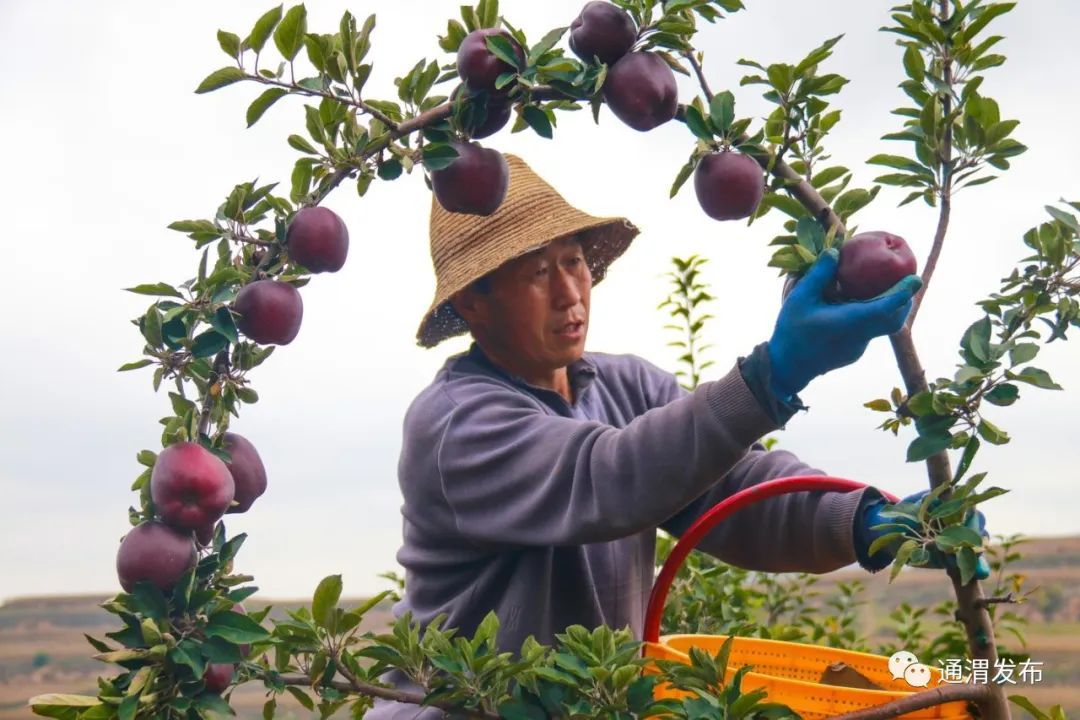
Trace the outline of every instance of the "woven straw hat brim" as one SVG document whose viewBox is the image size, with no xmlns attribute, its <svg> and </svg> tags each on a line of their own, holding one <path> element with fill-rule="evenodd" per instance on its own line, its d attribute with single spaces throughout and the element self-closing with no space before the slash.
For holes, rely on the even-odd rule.
<svg viewBox="0 0 1080 720">
<path fill-rule="evenodd" d="M 430 219 L 431 254 L 436 276 L 435 297 L 417 332 L 418 345 L 430 348 L 451 337 L 467 332 L 467 325 L 451 306 L 449 299 L 475 281 L 509 261 L 560 239 L 578 235 L 595 284 L 603 279 L 609 265 L 627 249 L 639 230 L 624 217 L 595 217 L 574 208 L 517 156 L 506 154 L 509 171 L 509 185 L 506 197 L 496 212 L 487 217 L 447 212 L 433 196 Z"/>
</svg>

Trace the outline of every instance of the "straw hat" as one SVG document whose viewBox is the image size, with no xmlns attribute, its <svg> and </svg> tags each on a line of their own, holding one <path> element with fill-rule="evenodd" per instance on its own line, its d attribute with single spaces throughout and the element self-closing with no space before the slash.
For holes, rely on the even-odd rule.
<svg viewBox="0 0 1080 720">
<path fill-rule="evenodd" d="M 640 230 L 622 217 L 593 217 L 571 206 L 555 189 L 542 179 L 519 157 L 506 153 L 509 170 L 509 184 L 506 197 L 496 212 L 487 217 L 447 212 L 433 197 L 429 224 L 431 252 L 436 278 L 435 298 L 420 325 L 417 335 L 418 343 L 424 347 L 433 347 L 445 339 L 467 332 L 467 325 L 451 306 L 449 298 L 476 280 L 511 260 L 559 239 L 580 234 L 583 250 L 595 284 L 602 280 L 609 264 L 622 254 Z"/>
</svg>

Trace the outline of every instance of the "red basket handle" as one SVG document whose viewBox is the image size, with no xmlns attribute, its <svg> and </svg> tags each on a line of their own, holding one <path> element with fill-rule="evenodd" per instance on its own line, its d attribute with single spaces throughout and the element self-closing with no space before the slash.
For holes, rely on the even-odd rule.
<svg viewBox="0 0 1080 720">
<path fill-rule="evenodd" d="M 676 573 L 688 554 L 712 528 L 738 510 L 769 498 L 801 491 L 837 491 L 844 492 L 862 489 L 868 486 L 856 481 L 830 476 L 795 476 L 772 479 L 742 490 L 724 499 L 704 514 L 680 537 L 663 566 L 652 588 L 645 618 L 644 637 L 645 642 L 658 642 L 664 605 Z M 889 502 L 896 502 L 898 497 L 880 490 Z"/>
</svg>

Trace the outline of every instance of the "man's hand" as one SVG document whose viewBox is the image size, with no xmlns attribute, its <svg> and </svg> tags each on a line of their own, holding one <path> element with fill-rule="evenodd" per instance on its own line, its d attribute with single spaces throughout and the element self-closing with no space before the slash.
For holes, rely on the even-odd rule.
<svg viewBox="0 0 1080 720">
<path fill-rule="evenodd" d="M 780 311 L 768 348 L 771 371 L 770 389 L 780 398 L 787 401 L 806 386 L 813 378 L 854 362 L 862 355 L 871 339 L 896 332 L 902 327 L 911 308 L 911 299 L 923 283 L 917 275 L 908 275 L 880 296 L 864 301 L 829 303 L 823 297 L 825 289 L 832 283 L 837 270 L 839 254 L 835 248 L 825 251 L 792 290 Z"/>
<path fill-rule="evenodd" d="M 899 503 L 893 504 L 880 500 L 865 507 L 855 524 L 855 538 L 856 554 L 860 561 L 867 569 L 876 570 L 883 568 L 893 561 L 897 548 L 906 540 L 901 537 L 870 556 L 869 547 L 880 537 L 907 528 L 911 530 L 910 536 L 915 538 L 919 529 L 912 521 L 902 518 L 882 517 L 882 513 L 889 511 L 898 505 L 910 505 L 919 506 L 930 491 L 925 490 L 904 498 Z M 928 561 L 916 567 L 939 569 L 955 566 L 955 557 L 930 546 Z M 964 524 L 983 537 L 988 537 L 985 527 L 985 517 L 981 511 L 969 512 Z M 990 574 L 989 564 L 980 552 L 975 567 L 975 578 L 985 580 Z M 940 502 L 935 499 L 929 507 L 933 507 Z"/>
</svg>

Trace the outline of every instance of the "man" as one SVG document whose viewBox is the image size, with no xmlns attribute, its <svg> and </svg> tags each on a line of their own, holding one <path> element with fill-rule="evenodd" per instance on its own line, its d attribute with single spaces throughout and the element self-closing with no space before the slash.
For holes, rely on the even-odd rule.
<svg viewBox="0 0 1080 720">
<path fill-rule="evenodd" d="M 569 625 L 631 627 L 639 638 L 653 576 L 656 529 L 679 535 L 716 502 L 745 487 L 781 476 L 821 474 L 787 451 L 768 451 L 757 441 L 805 408 L 796 395 L 812 378 L 857 360 L 872 338 L 899 330 L 921 281 L 910 275 L 881 298 L 861 303 L 825 304 L 821 295 L 837 269 L 835 250 L 824 255 L 784 302 L 773 334 L 720 378 L 686 393 L 672 376 L 637 356 L 585 353 L 591 290 L 638 232 L 625 218 L 594 218 L 572 207 L 519 158 L 509 155 L 510 183 L 505 203 L 489 218 L 452 214 L 432 203 L 431 250 L 437 278 L 436 297 L 417 334 L 426 348 L 468 330 L 475 340 L 468 352 L 451 357 L 406 413 L 398 479 L 404 496 L 403 545 L 397 558 L 406 571 L 405 594 L 394 613 L 409 611 L 423 624 L 446 612 L 448 626 L 470 635 L 489 610 L 498 613 L 500 649 L 515 653 L 529 634 L 548 645 Z M 874 519 L 884 504 L 882 494 L 869 489 L 850 493 L 801 493 L 775 498 L 742 511 L 716 528 L 698 547 L 727 562 L 754 570 L 826 572 L 856 562 L 873 571 L 892 561 L 886 552 L 867 558 Z M 435 709 L 379 702 L 369 716 L 378 720 L 441 717 Z M 409 687 L 400 674 L 390 674 L 397 687 Z"/>
</svg>

